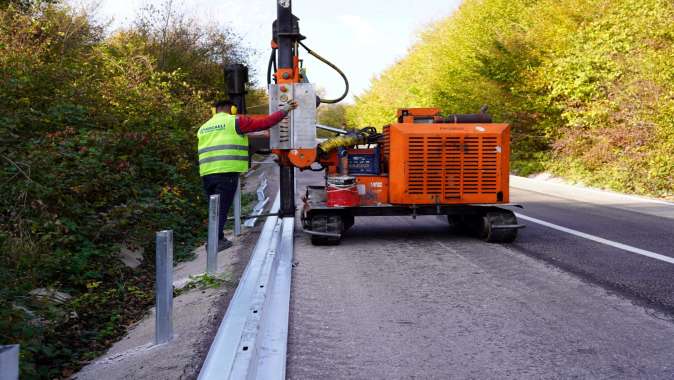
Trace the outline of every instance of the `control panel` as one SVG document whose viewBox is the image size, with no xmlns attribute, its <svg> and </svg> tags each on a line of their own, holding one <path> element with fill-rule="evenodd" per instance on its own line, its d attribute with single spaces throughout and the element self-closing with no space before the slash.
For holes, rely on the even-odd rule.
<svg viewBox="0 0 674 380">
<path fill-rule="evenodd" d="M 271 149 L 311 149 L 315 148 L 317 144 L 316 137 L 316 127 L 317 119 L 316 94 L 313 85 L 309 83 L 300 83 L 296 84 L 273 84 L 269 86 L 270 113 L 276 112 L 289 102 L 293 100 L 297 101 L 298 107 L 279 123 L 270 130 L 270 145 Z"/>
</svg>

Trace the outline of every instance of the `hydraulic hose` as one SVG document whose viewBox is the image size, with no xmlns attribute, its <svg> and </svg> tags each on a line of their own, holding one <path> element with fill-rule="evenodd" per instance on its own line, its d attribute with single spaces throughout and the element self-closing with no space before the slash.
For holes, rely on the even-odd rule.
<svg viewBox="0 0 674 380">
<path fill-rule="evenodd" d="M 321 152 L 327 153 L 331 151 L 340 147 L 348 147 L 365 143 L 366 139 L 360 135 L 347 135 L 345 136 L 339 136 L 331 138 L 319 144 L 319 148 Z"/>
<path fill-rule="evenodd" d="M 268 87 L 271 84 L 272 80 L 272 68 L 275 72 L 276 70 L 276 48 L 273 48 L 271 52 L 268 64 L 267 73 L 267 83 Z"/>
<path fill-rule="evenodd" d="M 340 147 L 347 147 L 364 144 L 369 144 L 378 142 L 381 138 L 382 134 L 378 133 L 376 129 L 372 127 L 366 127 L 356 131 L 349 132 L 348 134 L 331 138 L 319 144 L 319 150 L 324 153 L 328 153 L 331 151 Z"/>
<path fill-rule="evenodd" d="M 301 45 L 308 53 L 327 65 L 336 71 L 343 78 L 345 85 L 345 89 L 343 94 L 339 98 L 335 99 L 319 99 L 321 103 L 330 104 L 334 104 L 339 102 L 345 98 L 348 94 L 349 90 L 349 83 L 347 78 L 343 71 L 338 67 L 309 48 L 304 44 L 300 41 L 297 42 Z"/>
</svg>

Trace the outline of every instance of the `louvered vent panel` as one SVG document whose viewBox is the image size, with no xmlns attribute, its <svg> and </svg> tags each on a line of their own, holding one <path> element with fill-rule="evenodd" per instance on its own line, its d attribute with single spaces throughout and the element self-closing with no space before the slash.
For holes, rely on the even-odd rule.
<svg viewBox="0 0 674 380">
<path fill-rule="evenodd" d="M 479 175 L 480 157 L 480 152 L 479 137 L 465 137 L 463 143 L 463 170 L 462 174 L 463 180 L 463 192 L 466 194 L 479 194 L 480 177 Z"/>
<path fill-rule="evenodd" d="M 445 141 L 445 165 L 444 172 L 445 194 L 445 199 L 461 199 L 462 185 L 462 169 L 461 165 L 463 148 L 462 147 L 462 142 L 460 137 L 448 137 Z"/>
<path fill-rule="evenodd" d="M 482 148 L 482 162 L 481 193 L 497 193 L 497 162 L 498 164 L 497 156 L 498 142 L 496 137 L 483 137 L 481 146 Z"/>
<path fill-rule="evenodd" d="M 408 191 L 409 194 L 415 194 L 419 195 L 425 193 L 426 165 L 425 166 L 426 154 L 424 137 L 409 137 L 409 148 L 408 150 L 410 159 L 409 164 Z"/>
<path fill-rule="evenodd" d="M 490 136 L 473 136 L 459 137 L 437 136 L 409 136 L 408 163 L 407 193 L 411 195 L 425 195 L 435 199 L 455 200 L 460 199 L 465 195 L 496 194 L 498 179 L 498 138 Z"/>
<path fill-rule="evenodd" d="M 443 155 L 444 151 L 444 137 L 426 137 L 426 163 L 427 167 L 426 174 L 426 194 L 430 194 L 440 196 L 443 192 L 443 175 L 442 171 L 444 164 L 444 159 Z"/>
</svg>

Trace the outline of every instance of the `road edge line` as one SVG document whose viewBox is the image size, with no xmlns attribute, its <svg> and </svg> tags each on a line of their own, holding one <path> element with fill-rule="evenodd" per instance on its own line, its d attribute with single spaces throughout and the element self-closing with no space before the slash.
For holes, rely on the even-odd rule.
<svg viewBox="0 0 674 380">
<path fill-rule="evenodd" d="M 517 218 L 532 222 L 553 229 L 590 240 L 599 243 L 623 250 L 628 252 L 637 254 L 654 259 L 669 263 L 674 265 L 674 258 L 653 252 L 603 238 L 576 230 L 558 225 L 535 218 L 524 215 L 520 213 L 515 213 Z"/>
</svg>

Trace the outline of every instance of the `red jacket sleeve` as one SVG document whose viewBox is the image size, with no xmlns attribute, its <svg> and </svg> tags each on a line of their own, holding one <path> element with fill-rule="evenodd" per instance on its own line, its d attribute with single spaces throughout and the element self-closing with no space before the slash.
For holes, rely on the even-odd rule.
<svg viewBox="0 0 674 380">
<path fill-rule="evenodd" d="M 239 134 L 244 134 L 253 132 L 262 131 L 268 129 L 272 127 L 281 121 L 287 114 L 283 111 L 277 111 L 264 118 L 258 118 L 254 119 L 243 115 L 237 116 L 236 123 L 236 129 Z"/>
</svg>

